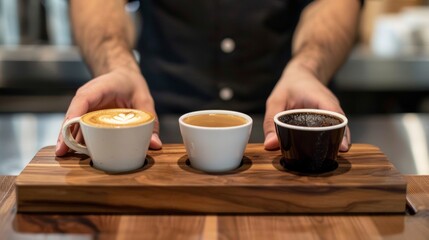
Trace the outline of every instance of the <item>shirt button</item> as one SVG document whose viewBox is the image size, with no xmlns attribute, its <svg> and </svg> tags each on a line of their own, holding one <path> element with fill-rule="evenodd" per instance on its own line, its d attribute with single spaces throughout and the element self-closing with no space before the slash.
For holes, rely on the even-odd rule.
<svg viewBox="0 0 429 240">
<path fill-rule="evenodd" d="M 234 51 L 235 49 L 235 41 L 233 39 L 229 38 L 226 38 L 221 41 L 220 46 L 221 50 L 225 53 L 230 53 Z"/>
<path fill-rule="evenodd" d="M 234 94 L 233 90 L 232 89 L 228 87 L 225 87 L 221 89 L 219 93 L 219 97 L 223 100 L 226 101 L 231 100 Z"/>
</svg>

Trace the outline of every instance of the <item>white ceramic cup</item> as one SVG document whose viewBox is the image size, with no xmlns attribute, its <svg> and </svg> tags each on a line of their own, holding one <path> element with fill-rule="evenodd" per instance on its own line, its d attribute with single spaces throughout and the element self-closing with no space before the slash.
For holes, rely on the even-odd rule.
<svg viewBox="0 0 429 240">
<path fill-rule="evenodd" d="M 154 118 L 151 114 L 142 112 L 149 115 L 150 119 L 143 123 L 137 125 L 129 126 L 120 125 L 111 127 L 99 126 L 82 121 L 83 117 L 89 113 L 82 116 L 71 119 L 65 122 L 62 128 L 62 134 L 65 144 L 72 149 L 76 151 L 90 156 L 94 167 L 101 170 L 109 172 L 124 172 L 138 169 L 144 165 L 154 125 Z M 70 126 L 77 123 L 80 125 L 84 140 L 86 145 L 82 145 L 75 140 L 70 131 Z"/>
<path fill-rule="evenodd" d="M 207 172 L 223 172 L 235 169 L 240 165 L 246 147 L 250 136 L 253 121 L 251 117 L 245 114 L 239 112 L 223 110 L 205 110 L 192 112 L 182 115 L 179 119 L 180 130 L 187 153 L 192 167 L 199 170 Z M 223 114 L 235 116 L 242 118 L 245 122 L 242 124 L 237 126 L 223 127 L 213 127 L 199 126 L 188 124 L 184 120 L 190 116 L 203 115 L 205 114 Z"/>
</svg>

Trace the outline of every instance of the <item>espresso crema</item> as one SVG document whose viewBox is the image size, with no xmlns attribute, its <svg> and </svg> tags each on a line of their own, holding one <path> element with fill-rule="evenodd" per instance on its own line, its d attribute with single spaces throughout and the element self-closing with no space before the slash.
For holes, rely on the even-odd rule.
<svg viewBox="0 0 429 240">
<path fill-rule="evenodd" d="M 239 126 L 247 123 L 247 120 L 245 118 L 238 116 L 229 114 L 213 113 L 207 113 L 209 114 L 204 114 L 194 115 L 184 118 L 183 121 L 188 124 L 196 126 L 205 127 L 230 127 Z"/>
<path fill-rule="evenodd" d="M 89 125 L 100 127 L 110 127 L 114 128 L 123 127 L 130 127 L 140 125 L 152 121 L 154 117 L 150 114 L 139 110 L 131 109 L 108 109 L 104 110 L 100 110 L 88 113 L 83 116 L 82 119 L 83 122 Z"/>
<path fill-rule="evenodd" d="M 285 115 L 279 117 L 279 121 L 288 124 L 297 126 L 308 127 L 325 127 L 337 125 L 342 123 L 343 121 L 339 118 L 332 115 L 310 112 L 300 112 L 298 113 L 285 114 Z"/>
</svg>

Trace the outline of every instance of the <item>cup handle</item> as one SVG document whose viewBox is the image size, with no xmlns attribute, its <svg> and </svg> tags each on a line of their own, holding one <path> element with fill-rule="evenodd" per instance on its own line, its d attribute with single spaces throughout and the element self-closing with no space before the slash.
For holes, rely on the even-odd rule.
<svg viewBox="0 0 429 240">
<path fill-rule="evenodd" d="M 62 133 L 63 139 L 66 145 L 70 148 L 78 152 L 85 153 L 83 154 L 89 155 L 89 151 L 88 151 L 87 147 L 77 142 L 75 138 L 73 137 L 71 132 L 70 127 L 72 124 L 79 123 L 80 119 L 80 117 L 75 117 L 65 122 L 62 128 Z"/>
</svg>

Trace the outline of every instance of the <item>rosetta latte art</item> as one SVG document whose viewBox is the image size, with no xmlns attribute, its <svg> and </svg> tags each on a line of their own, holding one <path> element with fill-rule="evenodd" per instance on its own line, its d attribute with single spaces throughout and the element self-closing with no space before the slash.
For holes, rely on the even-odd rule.
<svg viewBox="0 0 429 240">
<path fill-rule="evenodd" d="M 88 124 L 103 127 L 121 127 L 134 126 L 146 123 L 147 122 L 153 120 L 153 117 L 149 114 L 141 111 L 130 109 L 108 109 L 102 110 L 92 112 L 87 114 L 81 119 Z"/>
<path fill-rule="evenodd" d="M 142 116 L 138 116 L 133 113 L 123 114 L 125 113 L 121 113 L 112 117 L 111 115 L 104 115 L 100 116 L 100 122 L 102 122 L 110 124 L 126 124 L 124 125 L 135 123 L 140 121 L 141 117 Z"/>
</svg>

